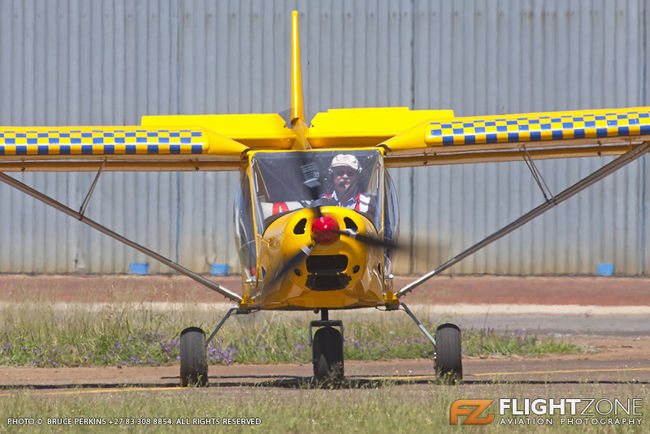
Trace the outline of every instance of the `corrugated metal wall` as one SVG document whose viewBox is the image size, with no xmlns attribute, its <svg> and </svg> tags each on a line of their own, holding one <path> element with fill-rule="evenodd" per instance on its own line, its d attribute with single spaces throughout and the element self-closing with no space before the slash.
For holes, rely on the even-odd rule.
<svg viewBox="0 0 650 434">
<path fill-rule="evenodd" d="M 460 115 L 647 105 L 647 1 L 458 1 L 437 3 L 427 2 L 416 3 L 414 20 L 416 24 L 414 70 L 415 108 L 452 107 Z M 541 274 L 594 274 L 599 262 L 614 262 L 617 274 L 635 275 L 648 273 L 647 199 L 646 195 L 648 158 L 631 165 L 455 267 L 454 273 Z M 542 202 L 543 198 L 523 162 L 416 169 L 401 178 L 400 187 L 414 186 L 413 203 L 421 204 L 403 216 L 416 233 L 430 233 L 438 243 L 415 246 L 408 271 L 423 271 L 431 264 L 440 263 Z M 553 192 L 557 193 L 604 163 L 606 159 L 577 159 L 566 161 L 547 161 L 537 164 Z"/>
<path fill-rule="evenodd" d="M 110 1 L 58 0 L 0 0 L 0 123 L 7 125 L 137 124 L 143 114 L 280 112 L 289 106 L 290 10 L 300 9 L 304 84 L 308 116 L 329 108 L 398 105 L 416 108 L 452 108 L 461 115 L 646 105 L 648 89 L 647 1 L 476 0 L 454 1 L 401 0 L 319 1 L 114 0 Z M 617 274 L 634 275 L 650 273 L 648 222 L 648 158 L 642 159 L 450 270 L 454 273 L 547 274 L 594 274 L 598 262 L 614 262 Z M 236 174 L 112 174 L 103 174 L 88 211 L 89 216 L 195 270 L 206 272 L 212 262 L 238 266 L 231 229 L 231 209 L 237 182 Z M 522 162 L 395 170 L 393 174 L 401 197 L 401 236 L 414 239 L 414 248 L 398 259 L 397 272 L 420 272 L 428 270 L 542 202 L 542 196 Z M 0 272 L 127 272 L 130 261 L 148 261 L 145 257 L 4 186 L 0 186 Z M 94 174 L 24 174 L 17 177 L 74 207 L 80 206 Z M 564 161 L 545 161 L 538 165 L 554 194 L 606 162 L 599 158 Z M 151 272 L 167 272 L 165 267 L 151 263 Z"/>
</svg>

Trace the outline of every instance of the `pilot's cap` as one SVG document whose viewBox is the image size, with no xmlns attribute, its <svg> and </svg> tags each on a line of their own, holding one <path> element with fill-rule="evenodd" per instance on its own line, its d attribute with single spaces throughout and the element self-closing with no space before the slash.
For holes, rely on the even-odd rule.
<svg viewBox="0 0 650 434">
<path fill-rule="evenodd" d="M 354 155 L 348 154 L 337 154 L 332 160 L 330 166 L 332 168 L 338 167 L 345 166 L 349 167 L 356 171 L 360 170 L 359 169 L 359 163 L 357 159 Z"/>
</svg>

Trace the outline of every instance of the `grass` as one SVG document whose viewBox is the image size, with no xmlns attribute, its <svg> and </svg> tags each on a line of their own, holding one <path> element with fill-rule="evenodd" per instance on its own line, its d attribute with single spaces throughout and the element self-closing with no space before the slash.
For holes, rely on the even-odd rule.
<svg viewBox="0 0 650 434">
<path fill-rule="evenodd" d="M 209 333 L 217 322 L 217 314 L 190 306 L 178 310 L 158 311 L 148 305 L 129 307 L 107 305 L 95 310 L 77 307 L 61 309 L 45 304 L 3 305 L 0 309 L 0 365 L 52 367 L 73 366 L 158 366 L 178 363 L 180 331 L 188 325 L 197 325 Z M 315 318 L 314 314 L 261 312 L 250 315 L 238 315 L 228 321 L 208 348 L 208 360 L 209 364 L 309 362 L 311 358 L 307 323 Z M 432 356 L 432 346 L 406 316 L 398 312 L 386 313 L 370 311 L 366 313 L 341 313 L 336 317 L 344 319 L 345 333 L 345 359 L 380 360 L 398 358 L 427 358 Z M 548 338 L 541 338 L 516 331 L 504 334 L 489 330 L 467 330 L 463 332 L 464 355 L 475 356 L 504 355 L 537 355 L 552 352 L 556 353 L 579 352 L 578 347 Z M 430 330 L 435 330 L 435 323 L 423 321 Z"/>
<path fill-rule="evenodd" d="M 193 388 L 143 391 L 135 389 L 21 390 L 0 390 L 0 432 L 113 432 L 117 426 L 108 423 L 115 420 L 127 432 L 157 432 L 161 430 L 160 422 L 170 423 L 162 427 L 164 432 L 184 432 L 191 428 L 193 432 L 446 432 L 471 431 L 502 432 L 505 428 L 498 424 L 500 417 L 485 427 L 450 426 L 449 418 L 450 405 L 458 399 L 538 398 L 542 397 L 641 398 L 642 426 L 560 425 L 559 417 L 553 417 L 553 425 L 527 425 L 507 428 L 529 432 L 561 431 L 570 433 L 625 432 L 644 432 L 650 412 L 650 394 L 646 384 L 485 383 L 481 382 L 446 386 L 435 384 L 398 384 L 386 381 L 375 387 L 357 387 L 330 390 L 313 388 L 308 383 L 297 388 L 220 386 L 201 389 Z M 175 310 L 158 311 L 146 305 L 133 308 L 109 306 L 94 311 L 80 308 L 62 309 L 52 306 L 35 304 L 0 307 L 0 365 L 78 366 L 105 365 L 161 365 L 177 363 L 179 333 L 187 325 L 196 325 L 210 331 L 224 312 L 209 312 L 192 305 Z M 281 313 L 261 312 L 254 315 L 234 316 L 224 327 L 210 352 L 211 363 L 275 362 L 294 361 L 309 363 L 308 322 L 316 317 L 309 313 Z M 346 339 L 345 350 L 347 359 L 385 359 L 397 357 L 430 357 L 431 346 L 404 313 L 356 312 L 332 313 L 331 317 L 344 320 Z M 547 352 L 575 352 L 578 348 L 553 339 L 527 335 L 516 330 L 505 334 L 487 330 L 463 331 L 463 350 L 466 355 L 487 356 L 498 354 L 538 355 Z M 223 425 L 223 418 L 254 418 L 260 425 Z M 82 424 L 84 417 L 107 423 L 90 427 Z M 12 418 L 21 418 L 35 425 L 12 425 Z M 419 314 L 430 331 L 435 329 L 435 324 Z M 197 424 L 206 421 L 219 421 L 219 426 Z M 55 427 L 54 421 L 73 425 Z M 488 411 L 496 413 L 496 403 Z"/>
<path fill-rule="evenodd" d="M 650 406 L 650 394 L 647 387 L 631 384 L 614 385 L 605 391 L 596 384 L 573 384 L 570 393 L 552 385 L 490 384 L 476 386 L 400 385 L 385 383 L 382 387 L 335 390 L 311 389 L 283 389 L 259 387 L 236 388 L 182 389 L 149 392 L 124 390 L 118 393 L 88 393 L 84 390 L 63 392 L 15 391 L 0 394 L 0 430 L 4 432 L 53 432 L 56 427 L 48 423 L 47 418 L 71 419 L 72 426 L 60 430 L 67 432 L 85 432 L 90 429 L 73 418 L 94 418 L 107 424 L 93 427 L 95 432 L 113 432 L 115 428 L 109 421 L 120 422 L 122 428 L 130 432 L 149 432 L 160 431 L 160 422 L 171 423 L 163 427 L 165 432 L 186 432 L 189 426 L 197 432 L 389 432 L 457 432 L 462 431 L 503 432 L 497 405 L 493 402 L 486 412 L 497 415 L 492 423 L 483 427 L 453 426 L 449 424 L 449 411 L 452 403 L 458 399 L 541 398 L 577 397 L 618 399 L 641 398 L 642 425 L 630 426 L 561 424 L 559 416 L 548 416 L 553 420 L 552 425 L 532 425 L 507 427 L 518 432 L 547 432 L 551 431 L 575 433 L 622 432 L 645 432 Z M 223 418 L 254 418 L 259 425 L 223 425 Z M 22 426 L 9 425 L 8 419 L 21 416 L 34 418 L 34 425 Z M 192 419 L 219 421 L 219 425 L 200 425 Z M 42 419 L 42 425 L 35 425 L 38 418 Z M 512 418 L 511 413 L 505 413 L 504 418 Z"/>
</svg>

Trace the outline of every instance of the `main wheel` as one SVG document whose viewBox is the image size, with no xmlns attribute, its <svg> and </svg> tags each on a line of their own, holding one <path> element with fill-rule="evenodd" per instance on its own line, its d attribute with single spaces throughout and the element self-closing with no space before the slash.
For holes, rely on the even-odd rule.
<svg viewBox="0 0 650 434">
<path fill-rule="evenodd" d="M 446 323 L 441 325 L 437 328 L 435 336 L 436 346 L 436 354 L 434 366 L 436 374 L 442 381 L 452 383 L 459 382 L 462 378 L 461 341 L 461 333 L 459 327 L 453 324 Z"/>
<path fill-rule="evenodd" d="M 180 337 L 180 377 L 182 386 L 208 386 L 208 371 L 206 350 L 205 335 L 204 331 L 197 327 L 189 327 L 182 331 Z"/>
<path fill-rule="evenodd" d="M 343 349 L 343 341 L 341 333 L 336 329 L 329 326 L 318 329 L 314 335 L 312 351 L 313 360 L 314 376 L 317 381 L 341 381 L 344 376 Z"/>
</svg>

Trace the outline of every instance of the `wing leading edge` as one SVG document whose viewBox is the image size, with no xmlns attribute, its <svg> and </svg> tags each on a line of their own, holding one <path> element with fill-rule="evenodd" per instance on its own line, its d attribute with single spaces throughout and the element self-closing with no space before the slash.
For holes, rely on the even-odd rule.
<svg viewBox="0 0 650 434">
<path fill-rule="evenodd" d="M 276 114 L 144 116 L 140 127 L 0 127 L 0 171 L 64 171 L 97 170 L 99 164 L 105 170 L 236 170 L 242 167 L 242 155 L 248 149 L 307 149 L 314 148 L 383 146 L 386 150 L 386 160 L 389 167 L 519 160 L 524 153 L 527 158 L 556 158 L 621 154 L 633 147 L 650 140 L 650 107 L 620 109 L 540 113 L 456 118 L 451 110 L 410 110 L 406 108 L 381 108 L 336 109 L 317 114 L 308 127 L 304 113 L 298 22 L 299 12 L 292 11 L 291 103 L 288 121 Z"/>
<path fill-rule="evenodd" d="M 127 127 L 0 127 L 0 171 L 21 170 L 65 171 L 96 170 L 98 160 L 104 162 L 105 170 L 195 170 L 199 167 L 214 170 L 233 170 L 239 167 L 241 154 L 247 147 L 235 141 L 203 128 L 161 128 Z"/>
<path fill-rule="evenodd" d="M 537 159 L 611 155 L 620 155 L 634 146 L 650 140 L 650 107 L 635 108 L 503 115 L 499 116 L 452 118 L 446 120 L 429 120 L 382 143 L 388 148 L 389 166 L 396 167 L 435 164 L 450 164 L 480 162 L 521 160 L 523 151 Z"/>
<path fill-rule="evenodd" d="M 535 159 L 619 155 L 642 143 L 650 141 L 650 107 L 637 108 L 520 114 L 478 117 L 454 117 L 451 110 L 424 111 L 395 108 L 340 109 L 317 114 L 307 133 L 315 148 L 381 146 L 387 148 L 386 159 L 389 168 L 438 164 L 450 164 L 522 160 L 522 152 Z M 0 127 L 0 171 L 70 171 L 97 170 L 99 160 L 104 164 L 104 170 L 239 170 L 241 163 L 241 154 L 248 149 L 290 149 L 296 134 L 281 123 L 279 115 L 243 115 L 165 116 L 143 118 L 143 127 Z"/>
</svg>

